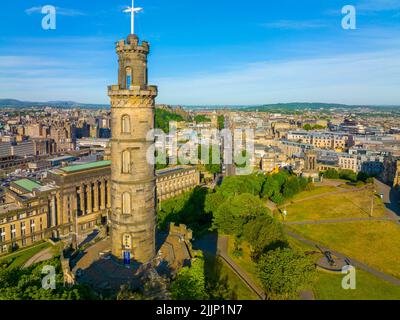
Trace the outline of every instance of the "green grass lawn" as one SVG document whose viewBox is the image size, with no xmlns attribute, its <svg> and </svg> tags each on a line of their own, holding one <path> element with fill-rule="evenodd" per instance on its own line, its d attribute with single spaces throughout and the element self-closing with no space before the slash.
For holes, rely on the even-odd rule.
<svg viewBox="0 0 400 320">
<path fill-rule="evenodd" d="M 385 300 L 395 300 L 400 299 L 400 287 L 393 285 L 374 276 L 362 270 L 356 269 L 356 290 L 344 290 L 341 285 L 344 275 L 327 273 L 323 271 L 317 271 L 317 278 L 312 288 L 316 300 L 376 300 L 380 299 Z M 254 281 L 260 285 L 259 281 L 256 274 L 256 264 L 251 260 L 250 253 L 250 248 L 245 242 L 243 245 L 243 255 L 239 258 L 233 256 L 234 240 L 230 238 L 228 252 L 233 260 L 245 270 Z M 306 252 L 317 251 L 315 247 L 306 244 L 294 238 L 288 237 L 288 241 L 291 247 L 300 251 Z M 322 256 L 322 254 L 315 254 L 315 260 Z"/>
<path fill-rule="evenodd" d="M 257 300 L 258 298 L 242 281 L 229 267 L 220 259 L 205 253 L 205 270 L 206 278 L 214 283 L 217 282 L 221 285 L 229 288 L 230 294 L 230 299 L 235 300 Z"/>
<path fill-rule="evenodd" d="M 400 287 L 387 282 L 371 274 L 360 269 L 356 269 L 356 290 L 344 290 L 341 285 L 344 275 L 340 274 L 334 274 L 321 271 L 317 271 L 317 278 L 312 288 L 316 300 L 396 300 L 400 299 Z M 304 252 L 317 251 L 314 247 L 306 244 L 296 239 L 289 237 L 288 240 L 291 247 Z M 323 255 L 319 255 L 315 255 L 315 261 Z"/>
<path fill-rule="evenodd" d="M 316 300 L 400 300 L 400 286 L 393 285 L 378 278 L 362 270 L 356 270 L 356 290 L 343 290 L 341 283 L 344 275 L 338 274 L 339 275 L 322 272 L 318 272 L 318 277 L 313 289 Z"/>
<path fill-rule="evenodd" d="M 243 241 L 241 245 L 242 251 L 242 256 L 238 257 L 233 254 L 234 250 L 234 239 L 233 237 L 229 237 L 228 248 L 228 254 L 232 259 L 236 263 L 243 269 L 260 288 L 262 288 L 262 285 L 258 277 L 257 278 L 257 273 L 256 264 L 252 261 L 251 256 L 251 250 L 250 246 L 247 242 Z"/>
<path fill-rule="evenodd" d="M 10 254 L 3 257 L 0 257 L 0 265 L 8 261 L 12 260 L 11 264 L 7 267 L 10 268 L 17 268 L 22 266 L 32 257 L 39 252 L 46 248 L 51 247 L 51 245 L 47 242 L 43 242 L 43 243 L 36 245 L 26 249 L 22 249 Z"/>
<path fill-rule="evenodd" d="M 371 203 L 372 196 L 374 200 L 374 217 L 382 217 L 386 215 L 386 209 L 381 199 L 373 195 L 372 191 L 368 190 L 363 190 L 346 193 L 332 194 L 294 203 L 286 207 L 288 214 L 285 220 L 290 221 L 320 220 L 341 218 L 368 217 L 370 213 Z M 278 219 L 282 220 L 281 214 L 277 214 Z"/>
<path fill-rule="evenodd" d="M 315 241 L 329 248 L 340 252 L 350 257 L 360 261 L 383 272 L 390 274 L 396 277 L 400 278 L 400 265 L 399 261 L 400 253 L 400 226 L 394 222 L 386 221 L 356 221 L 358 222 L 335 223 L 316 225 L 302 225 L 290 226 L 291 229 L 307 238 Z"/>
<path fill-rule="evenodd" d="M 314 187 L 310 190 L 308 191 L 304 191 L 299 193 L 292 198 L 291 201 L 295 201 L 300 200 L 313 196 L 315 196 L 326 193 L 338 191 L 338 188 L 337 188 L 333 186 L 322 186 L 320 187 Z"/>
</svg>

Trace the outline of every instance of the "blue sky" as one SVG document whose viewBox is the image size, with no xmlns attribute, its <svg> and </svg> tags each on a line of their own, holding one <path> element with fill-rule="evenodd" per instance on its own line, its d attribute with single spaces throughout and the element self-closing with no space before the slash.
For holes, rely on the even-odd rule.
<svg viewBox="0 0 400 320">
<path fill-rule="evenodd" d="M 150 83 L 159 86 L 158 103 L 201 105 L 206 104 L 255 104 L 285 102 L 329 102 L 355 104 L 400 104 L 400 0 L 302 0 L 249 0 L 240 2 L 236 0 L 136 0 L 136 5 L 145 9 L 136 16 L 136 32 L 140 38 L 150 42 L 152 51 L 149 61 Z M 106 86 L 117 82 L 117 59 L 114 49 L 114 42 L 127 36 L 130 31 L 130 17 L 122 12 L 131 0 L 3 0 L 0 16 L 0 98 L 12 98 L 37 101 L 68 100 L 90 103 L 108 103 Z M 41 25 L 42 15 L 39 8 L 45 5 L 55 5 L 57 9 L 57 30 L 42 30 Z M 345 30 L 341 28 L 342 6 L 351 4 L 357 8 L 357 30 Z"/>
</svg>

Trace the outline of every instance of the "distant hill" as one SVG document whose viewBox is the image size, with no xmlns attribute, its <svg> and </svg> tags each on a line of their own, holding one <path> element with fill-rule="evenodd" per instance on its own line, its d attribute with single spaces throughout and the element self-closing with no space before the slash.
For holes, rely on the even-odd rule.
<svg viewBox="0 0 400 320">
<path fill-rule="evenodd" d="M 35 107 L 48 107 L 71 108 L 109 108 L 109 105 L 101 104 L 88 104 L 71 101 L 54 101 L 42 102 L 22 101 L 14 99 L 0 99 L 0 107 L 24 108 Z"/>
<path fill-rule="evenodd" d="M 351 105 L 332 103 L 323 103 L 313 102 L 309 103 L 299 102 L 293 102 L 291 103 L 278 103 L 274 104 L 252 105 L 219 105 L 197 106 L 184 106 L 184 109 L 189 110 L 202 110 L 225 109 L 253 111 L 257 110 L 260 111 L 269 111 L 269 112 L 286 110 L 287 111 L 293 111 L 297 109 L 313 109 L 311 110 L 320 109 L 344 109 L 365 108 L 376 109 L 374 108 L 387 109 L 398 109 L 400 106 L 376 105 Z"/>
</svg>

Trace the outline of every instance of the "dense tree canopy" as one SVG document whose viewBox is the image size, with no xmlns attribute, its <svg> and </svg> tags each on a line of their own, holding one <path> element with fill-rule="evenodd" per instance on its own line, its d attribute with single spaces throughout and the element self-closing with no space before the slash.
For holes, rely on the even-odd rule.
<svg viewBox="0 0 400 320">
<path fill-rule="evenodd" d="M 261 255 L 267 251 L 276 247 L 286 247 L 287 245 L 284 234 L 282 225 L 276 220 L 272 217 L 268 215 L 261 215 L 245 224 L 243 232 L 244 239 L 248 241 L 251 245 L 253 250 L 253 259 L 258 260 Z"/>
<path fill-rule="evenodd" d="M 155 128 L 163 130 L 165 133 L 169 133 L 169 122 L 172 121 L 181 122 L 179 121 L 184 121 L 183 117 L 180 115 L 163 109 L 159 109 L 157 108 L 155 112 Z"/>
<path fill-rule="evenodd" d="M 263 254 L 258 262 L 258 273 L 262 284 L 270 299 L 292 299 L 297 298 L 299 292 L 311 284 L 315 275 L 315 266 L 310 258 L 301 253 L 289 248 L 277 248 L 279 249 L 269 251 L 265 254 Z"/>
<path fill-rule="evenodd" d="M 259 197 L 246 193 L 228 199 L 223 202 L 214 213 L 213 220 L 213 228 L 219 230 L 224 233 L 234 235 L 239 235 L 242 233 L 243 227 L 246 223 L 255 218 L 262 215 L 268 215 L 269 211 Z"/>
<path fill-rule="evenodd" d="M 221 130 L 225 128 L 225 117 L 223 115 L 219 115 L 218 118 L 218 129 Z"/>
<path fill-rule="evenodd" d="M 185 267 L 180 270 L 177 275 L 171 286 L 171 295 L 174 300 L 203 300 L 207 298 L 207 295 L 205 285 L 204 260 L 203 256 L 200 255 L 192 261 L 191 267 Z"/>
<path fill-rule="evenodd" d="M 197 115 L 194 117 L 194 121 L 197 123 L 211 122 L 211 119 L 207 117 L 204 115 Z"/>
<path fill-rule="evenodd" d="M 85 300 L 92 299 L 93 296 L 89 288 L 81 285 L 76 285 L 72 287 L 64 287 L 62 273 L 59 258 L 56 258 L 37 264 L 25 269 L 13 268 L 9 268 L 6 262 L 0 268 L 0 300 Z M 41 273 L 45 265 L 50 265 L 55 267 L 56 275 L 56 289 L 46 289 L 42 288 L 42 280 L 45 275 Z"/>
<path fill-rule="evenodd" d="M 368 183 L 372 182 L 373 180 L 372 176 L 371 176 L 366 173 L 362 172 L 356 173 L 351 170 L 343 170 L 329 169 L 327 170 L 320 173 L 322 174 L 324 178 L 329 179 L 341 179 L 346 180 L 351 182 L 355 182 L 359 181 L 363 182 Z"/>
</svg>

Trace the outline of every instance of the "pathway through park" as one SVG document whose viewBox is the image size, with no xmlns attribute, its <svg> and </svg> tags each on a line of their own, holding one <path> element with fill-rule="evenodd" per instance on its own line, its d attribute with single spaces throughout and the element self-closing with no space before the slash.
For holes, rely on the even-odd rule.
<svg viewBox="0 0 400 320">
<path fill-rule="evenodd" d="M 334 255 L 340 258 L 346 259 L 346 258 L 350 260 L 352 266 L 362 269 L 374 275 L 379 278 L 388 282 L 394 285 L 400 286 L 400 279 L 397 278 L 385 273 L 375 269 L 357 260 L 351 258 L 343 254 L 333 250 L 327 248 L 313 241 L 306 239 L 299 235 L 290 231 L 286 230 L 286 234 L 308 245 L 316 248 L 320 248 L 325 251 L 330 251 Z"/>
<path fill-rule="evenodd" d="M 46 248 L 36 254 L 27 261 L 23 266 L 23 268 L 27 268 L 32 265 L 37 263 L 45 261 L 53 258 L 54 254 L 54 250 L 51 246 L 50 248 Z"/>
</svg>

